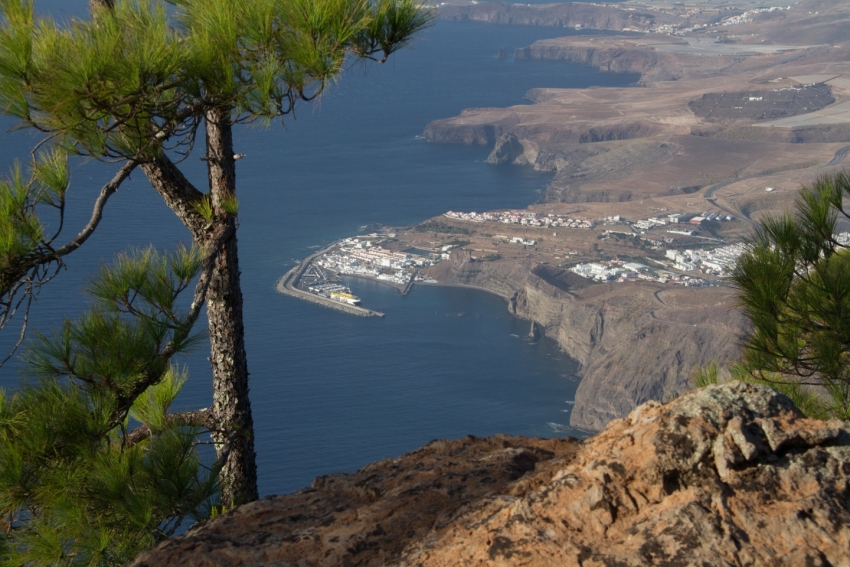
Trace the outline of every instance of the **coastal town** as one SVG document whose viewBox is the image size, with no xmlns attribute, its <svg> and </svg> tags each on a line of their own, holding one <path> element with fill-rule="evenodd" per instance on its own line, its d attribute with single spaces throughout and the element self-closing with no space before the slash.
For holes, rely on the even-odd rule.
<svg viewBox="0 0 850 567">
<path fill-rule="evenodd" d="M 447 211 L 443 216 L 450 219 L 481 223 L 492 222 L 542 228 L 557 228 L 592 229 L 601 223 L 607 224 L 620 223 L 630 225 L 639 231 L 645 231 L 653 228 L 677 224 L 689 225 L 698 227 L 709 222 L 720 222 L 733 220 L 732 216 L 714 212 L 692 213 L 669 213 L 665 215 L 630 221 L 620 215 L 613 215 L 594 220 L 580 219 L 552 213 L 545 214 L 524 210 L 508 210 L 480 213 Z"/>
<path fill-rule="evenodd" d="M 418 254 L 390 251 L 380 246 L 382 239 L 376 236 L 348 238 L 340 241 L 328 252 L 319 257 L 313 264 L 332 274 L 373 278 L 382 282 L 399 287 L 403 290 L 407 287 L 419 276 L 419 281 L 425 281 L 430 279 L 421 275 L 420 270 L 448 257 L 446 252 Z"/>
<path fill-rule="evenodd" d="M 791 10 L 791 5 L 781 6 L 755 7 L 748 9 L 736 6 L 687 6 L 682 3 L 666 4 L 657 4 L 631 1 L 617 8 L 629 12 L 637 11 L 639 5 L 641 10 L 673 14 L 677 14 L 684 22 L 678 24 L 668 23 L 652 23 L 644 27 L 627 27 L 622 31 L 676 35 L 684 35 L 701 30 L 714 32 L 719 28 L 753 23 L 759 14 L 787 11 Z M 590 2 L 589 5 L 607 8 L 610 4 Z M 724 13 L 732 12 L 731 16 Z M 575 29 L 581 29 L 580 25 Z"/>
<path fill-rule="evenodd" d="M 712 236 L 700 236 L 700 230 L 709 224 L 734 220 L 731 216 L 713 212 L 691 213 L 671 213 L 659 208 L 660 215 L 634 220 L 616 214 L 594 219 L 583 219 L 555 213 L 545 214 L 527 210 L 509 210 L 478 213 L 449 211 L 442 216 L 453 221 L 460 221 L 460 225 L 436 225 L 446 234 L 444 239 L 429 240 L 427 247 L 399 241 L 405 237 L 391 230 L 339 240 L 304 261 L 288 285 L 290 290 L 300 292 L 302 298 L 320 298 L 328 306 L 361 309 L 360 300 L 341 280 L 342 275 L 365 278 L 398 288 L 405 295 L 415 283 L 439 283 L 429 273 L 429 269 L 451 258 L 452 249 L 468 248 L 470 262 L 498 261 L 502 256 L 496 251 L 479 248 L 468 240 L 461 241 L 454 235 L 475 235 L 475 230 L 463 228 L 463 223 L 510 225 L 531 231 L 522 236 L 485 233 L 485 237 L 494 245 L 520 245 L 522 250 L 536 250 L 548 236 L 558 236 L 552 229 L 596 230 L 596 240 L 617 242 L 629 241 L 644 251 L 642 255 L 621 260 L 617 254 L 600 256 L 594 261 L 582 261 L 582 254 L 564 253 L 560 268 L 595 283 L 653 282 L 664 285 L 695 287 L 722 285 L 730 276 L 737 260 L 746 250 L 746 244 L 739 242 L 730 244 Z M 850 233 L 844 232 L 834 236 L 840 245 L 850 245 Z M 398 229 L 410 233 L 435 227 L 433 219 L 420 228 Z M 609 228 L 621 224 L 625 230 Z M 578 256 L 574 261 L 567 260 L 574 254 Z"/>
<path fill-rule="evenodd" d="M 434 279 L 423 274 L 422 270 L 448 257 L 446 251 L 412 253 L 392 251 L 379 245 L 383 242 L 394 239 L 395 233 L 381 235 L 373 234 L 348 238 L 335 242 L 307 258 L 280 279 L 276 287 L 279 292 L 359 316 L 383 316 L 383 314 L 361 307 L 361 300 L 348 287 L 341 283 L 341 276 L 353 276 L 371 279 L 398 288 L 402 294 L 407 294 L 414 282 L 425 283 L 437 283 Z"/>
<path fill-rule="evenodd" d="M 598 282 L 615 282 L 652 281 L 665 284 L 683 285 L 693 287 L 711 285 L 711 278 L 728 278 L 738 257 L 745 252 L 746 247 L 742 242 L 718 248 L 705 250 L 687 249 L 683 251 L 672 249 L 665 250 L 665 260 L 648 260 L 656 265 L 652 267 L 638 262 L 625 262 L 615 258 L 608 261 L 578 264 L 570 268 L 571 272 L 588 279 Z M 702 275 L 689 275 L 680 272 L 698 272 Z"/>
<path fill-rule="evenodd" d="M 534 227 L 555 228 L 559 227 L 570 228 L 592 229 L 596 226 L 594 222 L 581 219 L 576 219 L 561 215 L 536 213 L 524 210 L 509 210 L 480 213 L 473 212 L 467 213 L 449 211 L 443 215 L 447 218 L 475 222 L 495 222 Z"/>
</svg>

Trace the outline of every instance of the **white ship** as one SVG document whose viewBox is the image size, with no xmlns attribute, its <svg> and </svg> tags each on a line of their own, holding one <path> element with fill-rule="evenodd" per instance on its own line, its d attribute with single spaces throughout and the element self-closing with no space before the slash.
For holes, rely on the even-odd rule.
<svg viewBox="0 0 850 567">
<path fill-rule="evenodd" d="M 354 295 L 349 292 L 343 291 L 334 291 L 330 293 L 330 298 L 341 302 L 346 303 L 353 305 L 358 305 L 362 301 L 358 297 Z"/>
</svg>

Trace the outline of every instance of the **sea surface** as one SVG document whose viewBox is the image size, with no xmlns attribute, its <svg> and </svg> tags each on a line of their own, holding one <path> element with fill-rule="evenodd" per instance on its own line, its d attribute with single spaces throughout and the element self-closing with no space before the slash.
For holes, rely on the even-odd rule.
<svg viewBox="0 0 850 567">
<path fill-rule="evenodd" d="M 239 248 L 261 494 L 284 493 L 306 486 L 318 474 L 355 470 L 366 463 L 408 452 L 433 439 L 501 433 L 548 436 L 584 435 L 567 427 L 577 384 L 575 363 L 550 340 L 528 341 L 529 323 L 509 316 L 504 299 L 473 289 L 418 286 L 404 298 L 395 289 L 364 280 L 348 280 L 364 306 L 387 313 L 384 319 L 361 319 L 275 293 L 274 284 L 283 273 L 316 248 L 375 223 L 406 226 L 450 210 L 466 211 L 528 206 L 551 178 L 524 168 L 483 164 L 490 148 L 431 144 L 419 137 L 428 121 L 455 115 L 467 107 L 525 105 L 524 92 L 536 87 L 626 86 L 637 76 L 612 74 L 566 63 L 497 59 L 500 47 L 509 52 L 539 39 L 577 33 L 571 30 L 441 22 L 384 65 L 354 65 L 318 104 L 303 104 L 296 115 L 268 129 L 244 125 L 235 132 L 236 151 L 247 154 L 237 165 L 240 211 Z M 170 249 L 189 235 L 138 172 L 108 203 L 103 223 L 85 247 L 67 259 L 70 267 L 44 289 L 33 309 L 32 326 L 47 332 L 64 317 L 77 315 L 89 305 L 81 289 L 99 264 L 131 246 Z M 77 160 L 74 165 L 66 232 L 69 237 L 85 224 L 94 197 L 117 166 Z M 189 367 L 190 379 L 175 409 L 204 407 L 212 400 L 207 355 L 203 348 L 179 361 Z M 23 158 L 38 139 L 28 132 L 9 132 L 0 137 L 0 171 L 7 171 L 15 157 Z M 181 164 L 200 189 L 207 187 L 202 163 L 195 154 Z M 21 368 L 12 362 L 0 370 L 0 386 L 15 388 Z M 87 3 L 37 2 L 38 9 L 82 10 Z M 14 343 L 16 329 L 9 327 L 0 335 L 0 348 Z"/>
</svg>

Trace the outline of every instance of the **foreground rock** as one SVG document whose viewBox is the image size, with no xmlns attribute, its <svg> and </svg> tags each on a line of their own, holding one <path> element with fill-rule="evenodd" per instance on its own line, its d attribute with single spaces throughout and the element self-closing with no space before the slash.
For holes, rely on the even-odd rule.
<svg viewBox="0 0 850 567">
<path fill-rule="evenodd" d="M 738 383 L 692 392 L 667 405 L 649 402 L 581 445 L 572 440 L 545 440 L 504 437 L 436 442 L 401 458 L 371 465 L 354 474 L 319 477 L 313 488 L 249 504 L 140 556 L 132 565 L 391 565 L 419 566 L 444 565 L 620 565 L 850 565 L 850 496 L 850 427 L 842 423 L 805 419 L 785 397 L 765 388 Z"/>
</svg>

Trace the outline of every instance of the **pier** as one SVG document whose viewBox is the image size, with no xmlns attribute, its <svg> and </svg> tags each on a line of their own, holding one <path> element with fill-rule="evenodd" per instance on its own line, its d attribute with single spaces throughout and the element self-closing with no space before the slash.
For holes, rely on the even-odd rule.
<svg viewBox="0 0 850 567">
<path fill-rule="evenodd" d="M 415 278 L 416 274 L 412 274 L 409 280 L 404 286 L 401 290 L 401 294 L 402 296 L 406 296 L 410 291 L 414 283 Z"/>
<path fill-rule="evenodd" d="M 354 305 L 348 304 L 301 290 L 296 287 L 299 280 L 311 264 L 313 260 L 332 249 L 337 243 L 333 243 L 309 256 L 298 265 L 290 270 L 279 279 L 275 287 L 278 292 L 356 316 L 367 317 L 384 317 L 384 313 L 378 312 Z"/>
</svg>

